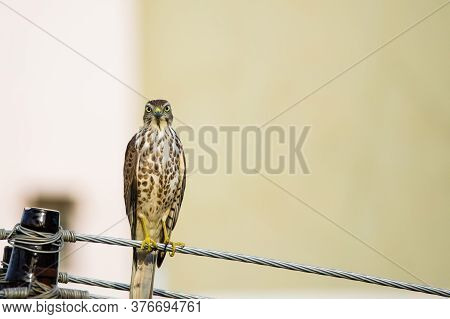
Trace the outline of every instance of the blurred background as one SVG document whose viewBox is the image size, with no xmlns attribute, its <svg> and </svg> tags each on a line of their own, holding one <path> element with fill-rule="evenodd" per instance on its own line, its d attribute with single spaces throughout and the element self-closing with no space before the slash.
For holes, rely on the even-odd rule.
<svg viewBox="0 0 450 319">
<path fill-rule="evenodd" d="M 202 126 L 249 126 L 312 127 L 302 149 L 311 173 L 245 174 L 238 168 L 228 174 L 219 168 L 213 175 L 195 171 L 188 176 L 185 198 L 173 239 L 191 246 L 256 255 L 450 288 L 450 237 L 450 147 L 450 59 L 450 6 L 441 7 L 443 0 L 385 1 L 70 1 L 0 1 L 0 151 L 0 228 L 11 229 L 19 220 L 24 206 L 36 206 L 62 210 L 63 227 L 82 233 L 129 237 L 129 227 L 123 204 L 122 167 L 126 143 L 138 129 L 147 98 L 165 98 L 172 103 L 177 120 L 174 126 L 189 125 L 195 133 L 192 139 L 183 138 L 186 147 L 201 151 L 196 136 Z M 176 258 L 168 258 L 157 274 L 156 287 L 219 298 L 283 298 L 332 297 L 419 298 L 425 295 L 319 276 L 177 254 Z M 129 283 L 131 268 L 131 249 L 81 243 L 68 245 L 62 256 L 61 270 L 78 275 Z M 222 161 L 228 157 L 223 135 L 211 146 Z M 127 293 L 88 287 L 94 293 L 127 298 Z M 242 155 L 240 145 L 234 145 L 232 161 L 238 163 Z M 302 102 L 277 116 L 298 101 Z"/>
</svg>

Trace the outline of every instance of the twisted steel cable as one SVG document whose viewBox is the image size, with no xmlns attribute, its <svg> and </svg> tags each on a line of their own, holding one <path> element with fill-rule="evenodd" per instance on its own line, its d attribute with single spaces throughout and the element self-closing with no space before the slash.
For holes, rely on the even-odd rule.
<svg viewBox="0 0 450 319">
<path fill-rule="evenodd" d="M 175 251 L 179 253 L 192 255 L 234 261 L 253 264 L 308 273 L 362 282 L 383 286 L 412 291 L 434 295 L 445 297 L 450 297 L 450 290 L 441 288 L 436 288 L 423 285 L 409 283 L 383 278 L 344 271 L 308 265 L 299 264 L 260 257 L 204 249 L 191 247 L 180 247 L 176 246 Z M 85 242 L 105 244 L 118 246 L 140 248 L 142 241 L 131 240 L 120 238 L 101 236 L 82 234 L 78 234 L 72 231 L 66 230 L 61 230 L 63 241 L 75 242 L 78 241 Z M 170 252 L 173 246 L 159 243 L 157 243 L 157 250 Z M 0 235 L 5 234 L 9 235 L 10 231 L 5 231 L 0 229 Z"/>
<path fill-rule="evenodd" d="M 112 289 L 123 291 L 129 291 L 129 284 L 108 281 L 91 278 L 82 277 L 69 274 L 65 273 L 59 273 L 58 281 L 61 283 L 73 283 Z M 156 296 L 175 299 L 207 299 L 204 297 L 187 294 L 173 292 L 160 289 L 154 289 L 152 293 Z"/>
<path fill-rule="evenodd" d="M 314 274 L 368 283 L 383 286 L 412 291 L 445 297 L 450 297 L 450 290 L 409 283 L 388 279 L 372 276 L 332 269 L 281 261 L 267 258 L 246 255 L 233 253 L 209 250 L 191 247 L 177 247 L 174 249 L 179 253 L 205 257 L 248 263 L 277 268 Z M 71 233 L 71 236 L 75 237 L 77 241 L 96 243 L 138 248 L 141 247 L 141 241 L 110 237 Z M 158 242 L 157 249 L 161 251 L 171 251 L 172 247 Z"/>
</svg>

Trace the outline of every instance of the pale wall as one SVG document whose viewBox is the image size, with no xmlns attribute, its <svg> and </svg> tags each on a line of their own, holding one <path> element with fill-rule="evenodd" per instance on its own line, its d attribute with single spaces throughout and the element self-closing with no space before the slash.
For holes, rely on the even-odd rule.
<svg viewBox="0 0 450 319">
<path fill-rule="evenodd" d="M 304 149 L 311 175 L 267 175 L 271 179 L 429 284 L 449 288 L 449 256 L 450 153 L 449 62 L 450 44 L 448 40 L 450 8 L 446 7 L 271 123 L 282 126 L 312 127 Z M 442 1 L 153 1 L 141 1 L 140 21 L 144 32 L 141 38 L 145 95 L 170 99 L 177 117 L 197 130 L 204 125 L 261 125 L 437 8 Z M 227 176 L 223 170 L 214 175 L 195 174 L 188 179 L 184 206 L 174 236 L 194 246 L 253 254 L 417 282 L 415 278 L 365 246 L 259 175 L 246 175 L 237 170 Z M 172 289 L 216 296 L 257 297 L 369 296 L 384 297 L 417 295 L 345 281 L 233 263 L 182 256 L 166 262 Z M 220 138 L 216 148 L 221 159 L 225 159 L 225 138 Z M 234 164 L 239 162 L 239 147 L 235 146 Z M 195 141 L 188 146 L 199 148 Z"/>
</svg>

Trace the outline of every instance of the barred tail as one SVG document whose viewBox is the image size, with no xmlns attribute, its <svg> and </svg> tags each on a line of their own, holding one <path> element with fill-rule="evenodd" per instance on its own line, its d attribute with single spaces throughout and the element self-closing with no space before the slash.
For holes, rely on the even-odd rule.
<svg viewBox="0 0 450 319">
<path fill-rule="evenodd" d="M 134 248 L 133 251 L 133 263 L 131 280 L 130 289 L 130 299 L 152 299 L 153 290 L 154 276 L 156 267 L 157 253 L 156 251 L 149 252 Z"/>
</svg>

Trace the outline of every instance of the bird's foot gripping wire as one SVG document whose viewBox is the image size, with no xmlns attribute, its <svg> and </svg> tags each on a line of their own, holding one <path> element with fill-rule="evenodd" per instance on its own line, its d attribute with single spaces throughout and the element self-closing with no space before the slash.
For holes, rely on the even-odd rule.
<svg viewBox="0 0 450 319">
<path fill-rule="evenodd" d="M 168 254 L 172 257 L 174 256 L 176 251 L 176 247 L 180 247 L 181 248 L 185 247 L 185 243 L 181 242 L 177 242 L 169 241 L 168 242 L 164 244 L 169 245 L 173 246 L 172 247 L 171 252 Z"/>
<path fill-rule="evenodd" d="M 164 237 L 164 243 L 167 247 L 167 245 L 171 245 L 171 252 L 168 254 L 172 257 L 174 256 L 176 251 L 176 247 L 181 247 L 181 248 L 185 247 L 185 244 L 182 242 L 178 242 L 170 241 L 170 237 L 168 234 L 166 224 L 164 219 L 162 222 Z"/>
<path fill-rule="evenodd" d="M 156 241 L 155 241 L 148 236 L 147 238 L 146 236 L 142 242 L 141 247 L 142 250 L 152 251 L 156 249 L 157 249 L 157 245 Z"/>
</svg>

